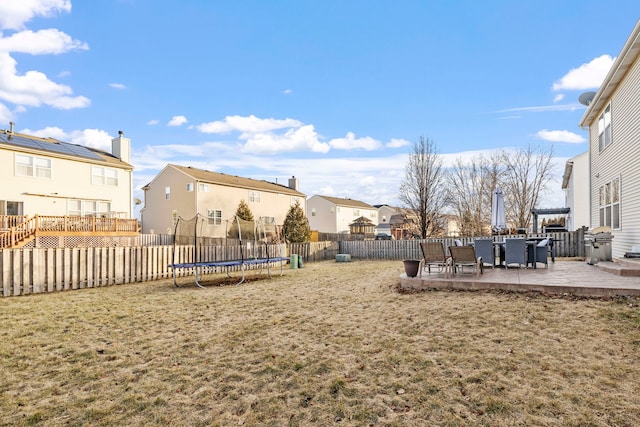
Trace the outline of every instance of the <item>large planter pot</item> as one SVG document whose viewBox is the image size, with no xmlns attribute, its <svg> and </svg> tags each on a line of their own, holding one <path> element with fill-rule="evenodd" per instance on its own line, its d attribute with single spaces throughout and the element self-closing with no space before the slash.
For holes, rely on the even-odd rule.
<svg viewBox="0 0 640 427">
<path fill-rule="evenodd" d="M 416 277 L 418 274 L 420 261 L 418 260 L 403 260 L 405 272 L 407 277 Z"/>
</svg>

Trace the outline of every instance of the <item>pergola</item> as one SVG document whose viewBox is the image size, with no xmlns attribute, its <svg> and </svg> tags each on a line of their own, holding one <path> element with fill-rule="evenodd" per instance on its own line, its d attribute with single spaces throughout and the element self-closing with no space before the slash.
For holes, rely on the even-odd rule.
<svg viewBox="0 0 640 427">
<path fill-rule="evenodd" d="M 531 209 L 531 213 L 533 216 L 533 230 L 532 228 L 533 233 L 538 233 L 538 215 L 558 215 L 560 214 L 565 215 L 570 213 L 570 208 L 566 208 L 561 208 L 539 209 Z"/>
</svg>

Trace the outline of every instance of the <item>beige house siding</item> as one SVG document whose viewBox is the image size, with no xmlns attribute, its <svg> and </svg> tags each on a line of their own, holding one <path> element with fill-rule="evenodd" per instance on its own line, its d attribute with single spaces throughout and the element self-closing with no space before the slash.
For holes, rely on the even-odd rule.
<svg viewBox="0 0 640 427">
<path fill-rule="evenodd" d="M 290 188 L 270 183 L 174 165 L 167 165 L 145 188 L 145 206 L 141 212 L 143 233 L 172 233 L 175 225 L 174 220 L 178 216 L 190 218 L 199 213 L 206 216 L 208 210 L 221 211 L 221 224 L 210 229 L 215 233 L 215 237 L 223 237 L 226 232 L 226 221 L 233 217 L 241 200 L 246 202 L 255 218 L 266 217 L 273 218 L 276 224 L 282 224 L 290 208 L 297 200 L 305 211 L 305 195 Z M 165 192 L 166 187 L 170 187 L 170 198 L 166 199 Z M 255 198 L 260 200 L 250 200 L 250 191 Z M 202 186 L 207 187 L 209 191 L 202 191 Z M 214 182 L 217 180 L 223 181 L 222 183 Z"/>
<path fill-rule="evenodd" d="M 109 215 L 125 218 L 132 218 L 132 166 L 105 154 L 99 155 L 103 160 L 63 155 L 47 151 L 31 149 L 0 143 L 0 214 L 6 214 L 6 202 L 17 202 L 22 204 L 22 215 L 45 215 L 62 216 L 70 214 L 70 205 L 79 202 L 81 210 L 85 215 L 108 204 Z M 20 176 L 16 171 L 16 155 L 25 155 L 33 158 L 49 160 L 51 165 L 51 177 Z M 92 166 L 114 170 L 117 174 L 117 186 L 92 183 Z M 94 205 L 102 202 L 101 206 Z"/>
<path fill-rule="evenodd" d="M 388 224 L 390 219 L 392 215 L 401 213 L 399 208 L 394 207 L 386 205 L 383 205 L 378 208 L 377 219 L 378 217 L 378 224 Z"/>
<path fill-rule="evenodd" d="M 588 125 L 590 130 L 591 200 L 591 227 L 600 226 L 599 203 L 599 191 L 600 187 L 616 178 L 620 178 L 620 228 L 613 229 L 612 254 L 614 258 L 623 256 L 625 252 L 631 251 L 632 245 L 640 245 L 640 63 L 638 56 L 640 49 L 640 22 L 639 22 L 602 86 L 585 115 L 582 125 Z M 611 142 L 601 153 L 599 149 L 598 134 L 598 118 L 608 105 L 611 105 Z M 629 69 L 624 68 L 625 60 Z"/>
<path fill-rule="evenodd" d="M 571 171 L 566 188 L 562 188 L 565 190 L 565 206 L 571 209 L 567 217 L 567 227 L 569 231 L 574 231 L 582 227 L 589 227 L 590 223 L 590 198 L 589 175 L 589 152 L 587 151 L 566 161 L 572 164 Z"/>
<path fill-rule="evenodd" d="M 353 223 L 358 217 L 364 217 L 370 219 L 373 224 L 378 224 L 378 212 L 376 208 L 360 201 L 349 199 L 344 199 L 318 195 L 315 195 L 307 200 L 307 204 L 309 223 L 312 230 L 329 233 L 349 233 L 349 224 Z"/>
</svg>

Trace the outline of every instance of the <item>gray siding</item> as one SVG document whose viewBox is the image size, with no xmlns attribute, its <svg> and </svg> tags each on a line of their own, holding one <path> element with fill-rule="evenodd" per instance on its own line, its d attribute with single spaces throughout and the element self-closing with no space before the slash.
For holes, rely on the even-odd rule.
<svg viewBox="0 0 640 427">
<path fill-rule="evenodd" d="M 599 225 L 599 191 L 600 186 L 619 176 L 621 188 L 621 218 L 620 229 L 613 230 L 614 237 L 612 247 L 613 257 L 622 257 L 624 253 L 631 250 L 632 245 L 640 245 L 640 83 L 640 62 L 637 58 L 629 71 L 611 97 L 612 131 L 612 142 L 603 152 L 599 153 L 598 140 L 598 125 L 597 120 L 590 124 L 590 143 L 592 174 L 591 199 L 591 228 Z"/>
</svg>

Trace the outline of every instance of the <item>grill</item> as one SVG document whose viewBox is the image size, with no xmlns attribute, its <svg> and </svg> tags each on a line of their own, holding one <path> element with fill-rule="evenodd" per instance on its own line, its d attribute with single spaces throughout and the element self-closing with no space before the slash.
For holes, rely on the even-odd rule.
<svg viewBox="0 0 640 427">
<path fill-rule="evenodd" d="M 609 227 L 598 227 L 585 234 L 585 247 L 586 263 L 593 265 L 601 261 L 612 261 L 612 253 L 611 244 L 613 236 L 612 235 Z"/>
</svg>

